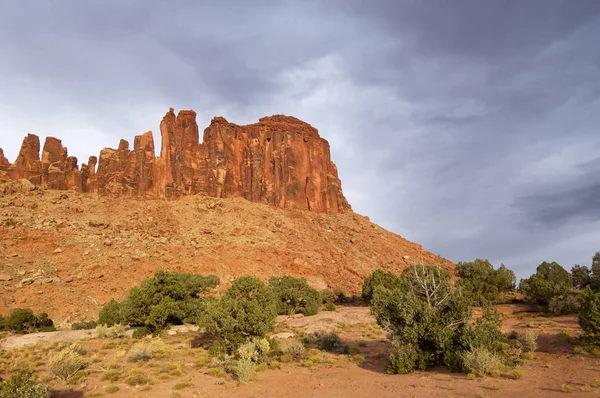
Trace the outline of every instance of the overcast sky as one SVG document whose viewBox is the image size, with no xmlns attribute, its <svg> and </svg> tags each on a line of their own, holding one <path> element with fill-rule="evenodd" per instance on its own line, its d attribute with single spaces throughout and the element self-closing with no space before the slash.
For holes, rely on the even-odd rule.
<svg viewBox="0 0 600 398">
<path fill-rule="evenodd" d="M 568 269 L 575 263 L 590 265 L 592 254 L 600 249 L 600 0 L 533 1 L 432 0 L 212 1 L 106 0 L 96 2 L 75 0 L 0 0 L 0 146 L 13 162 L 25 133 L 57 136 L 82 163 L 105 147 L 117 147 L 119 138 L 129 139 L 148 130 L 159 131 L 159 122 L 168 108 L 196 110 L 201 130 L 218 114 L 237 124 L 249 124 L 268 114 L 289 114 L 313 124 L 330 143 L 347 198 L 356 212 L 454 262 L 484 258 L 516 270 L 518 278 L 530 275 L 541 261 L 557 261 Z"/>
</svg>

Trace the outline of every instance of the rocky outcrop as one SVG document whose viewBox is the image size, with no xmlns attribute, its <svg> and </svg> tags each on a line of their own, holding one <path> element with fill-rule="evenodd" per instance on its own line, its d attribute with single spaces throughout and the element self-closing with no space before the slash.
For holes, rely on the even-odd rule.
<svg viewBox="0 0 600 398">
<path fill-rule="evenodd" d="M 3 149 L 1 147 L 0 149 L 0 171 L 8 171 L 11 165 L 9 161 L 4 155 Z"/>
<path fill-rule="evenodd" d="M 73 190 L 111 196 L 129 196 L 137 198 L 161 198 L 174 199 L 185 195 L 204 194 L 215 197 L 243 197 L 251 201 L 265 203 L 284 208 L 296 208 L 322 212 L 338 212 L 351 209 L 343 195 L 335 164 L 331 161 L 329 144 L 314 127 L 293 117 L 277 115 L 260 119 L 258 123 L 242 126 L 231 123 L 221 117 L 215 117 L 204 131 L 202 144 L 199 140 L 199 131 L 194 110 L 182 110 L 176 115 L 171 108 L 160 123 L 161 143 L 160 157 L 156 157 L 153 135 L 150 131 L 136 137 L 132 150 L 128 141 L 122 139 L 117 149 L 106 148 L 101 151 L 98 159 L 91 157 L 79 170 L 76 157 L 68 157 L 67 150 L 57 138 L 48 137 L 39 160 L 39 137 L 30 134 L 25 139 L 15 164 L 11 165 L 0 150 L 0 170 L 6 169 L 12 179 L 26 178 L 36 185 L 50 189 Z"/>
</svg>

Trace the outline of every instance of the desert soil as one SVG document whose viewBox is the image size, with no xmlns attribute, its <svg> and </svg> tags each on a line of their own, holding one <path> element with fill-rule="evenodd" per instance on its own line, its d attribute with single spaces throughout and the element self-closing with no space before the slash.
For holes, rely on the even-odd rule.
<svg viewBox="0 0 600 398">
<path fill-rule="evenodd" d="M 574 354 L 579 330 L 575 316 L 548 317 L 543 314 L 520 312 L 524 306 L 500 306 L 501 313 L 506 314 L 503 326 L 504 331 L 519 331 L 532 330 L 539 335 L 539 348 L 532 360 L 525 361 L 523 378 L 514 381 L 509 370 L 497 378 L 479 378 L 472 380 L 463 374 L 451 374 L 444 367 L 406 375 L 389 375 L 385 373 L 390 345 L 383 332 L 376 324 L 367 307 L 340 307 L 334 312 L 322 312 L 312 317 L 278 317 L 277 333 L 293 333 L 297 336 L 314 331 L 336 331 L 353 350 L 352 356 L 325 354 L 327 360 L 317 364 L 297 363 L 283 363 L 281 369 L 261 371 L 249 385 L 238 385 L 234 380 L 218 378 L 207 374 L 207 369 L 195 367 L 193 356 L 170 359 L 180 366 L 181 374 L 157 378 L 152 376 L 156 383 L 146 390 L 140 387 L 131 387 L 121 381 L 114 383 L 120 390 L 112 394 L 104 393 L 104 387 L 112 383 L 100 380 L 106 361 L 119 361 L 126 366 L 135 367 L 123 361 L 124 350 L 105 350 L 107 339 L 90 339 L 84 341 L 94 359 L 102 353 L 103 363 L 90 365 L 91 372 L 83 385 L 71 386 L 53 380 L 58 397 L 108 396 L 113 397 L 335 397 L 467 397 L 483 396 L 510 397 L 516 396 L 533 397 L 563 396 L 567 388 L 575 396 L 600 396 L 600 388 L 590 388 L 593 380 L 600 377 L 600 356 L 587 353 Z M 198 332 L 188 332 L 163 336 L 164 341 L 178 349 L 183 349 Z M 28 336 L 16 336 L 5 339 L 13 345 L 19 340 L 26 340 Z M 172 389 L 181 381 L 191 382 L 191 386 L 178 390 Z M 150 375 L 156 365 L 138 366 Z M 44 366 L 40 364 L 39 375 L 44 375 Z M 66 331 L 64 336 L 73 337 L 72 332 Z M 17 348 L 7 352 L 19 352 Z"/>
</svg>

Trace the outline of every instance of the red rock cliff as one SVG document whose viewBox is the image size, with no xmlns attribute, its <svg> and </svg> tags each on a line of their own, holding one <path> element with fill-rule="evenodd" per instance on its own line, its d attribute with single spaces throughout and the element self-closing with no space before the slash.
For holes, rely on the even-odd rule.
<svg viewBox="0 0 600 398">
<path fill-rule="evenodd" d="M 117 149 L 104 148 L 97 160 L 93 156 L 79 170 L 76 157 L 70 157 L 59 139 L 47 137 L 40 160 L 40 143 L 38 137 L 30 134 L 24 140 L 17 160 L 11 165 L 0 150 L 0 171 L 6 171 L 12 179 L 26 178 L 34 184 L 51 189 L 74 190 L 115 196 L 126 195 L 138 198 L 177 198 L 183 195 L 204 194 L 215 197 L 230 197 L 241 196 L 249 200 L 286 208 L 298 208 L 321 212 L 337 212 L 351 209 L 343 194 L 335 163 L 331 162 L 329 144 L 314 127 L 295 118 L 281 115 L 261 118 L 258 123 L 244 126 L 236 125 L 216 116 L 204 131 L 203 142 L 199 143 L 199 131 L 194 110 L 181 110 L 177 116 L 171 108 L 160 124 L 162 144 L 159 157 L 155 157 L 155 147 L 152 132 L 135 137 L 133 149 L 122 139 Z"/>
</svg>

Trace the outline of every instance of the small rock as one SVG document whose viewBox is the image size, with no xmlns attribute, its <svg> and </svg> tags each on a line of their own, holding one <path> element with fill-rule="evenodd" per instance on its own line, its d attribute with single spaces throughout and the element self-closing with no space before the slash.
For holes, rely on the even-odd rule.
<svg viewBox="0 0 600 398">
<path fill-rule="evenodd" d="M 19 270 L 18 273 L 20 276 L 24 276 L 25 275 L 27 271 L 25 270 Z"/>
<path fill-rule="evenodd" d="M 410 259 L 410 256 L 406 255 L 402 257 L 404 258 L 402 259 L 406 260 Z"/>
<path fill-rule="evenodd" d="M 69 283 L 73 281 L 73 276 L 67 276 L 65 279 L 65 283 Z"/>
<path fill-rule="evenodd" d="M 59 254 L 63 252 L 64 251 L 60 248 L 58 248 L 54 250 L 53 253 L 54 254 Z"/>
<path fill-rule="evenodd" d="M 104 241 L 104 245 L 107 246 L 112 246 L 112 241 L 108 239 Z"/>
<path fill-rule="evenodd" d="M 23 278 L 25 279 L 21 280 L 21 284 L 24 285 L 28 285 L 33 283 L 34 281 L 34 279 L 32 278 Z"/>
<path fill-rule="evenodd" d="M 8 281 L 12 280 L 12 277 L 9 275 L 4 273 L 0 273 L 0 281 Z"/>
</svg>

